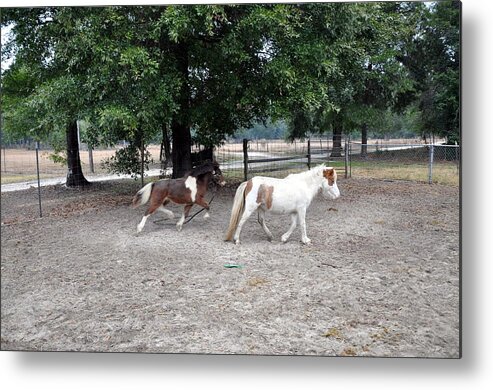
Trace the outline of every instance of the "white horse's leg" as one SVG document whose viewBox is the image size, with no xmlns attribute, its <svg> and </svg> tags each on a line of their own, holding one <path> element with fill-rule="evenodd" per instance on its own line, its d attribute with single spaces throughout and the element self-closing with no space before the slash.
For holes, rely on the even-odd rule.
<svg viewBox="0 0 493 390">
<path fill-rule="evenodd" d="M 285 243 L 289 238 L 292 233 L 296 227 L 297 225 L 297 219 L 298 217 L 296 213 L 292 213 L 291 216 L 291 225 L 289 229 L 286 233 L 282 235 L 281 240 L 281 241 Z"/>
<path fill-rule="evenodd" d="M 137 228 L 137 232 L 141 232 L 146 222 L 146 221 L 150 215 L 144 215 L 140 223 L 138 224 Z"/>
<path fill-rule="evenodd" d="M 240 235 L 242 228 L 244 224 L 250 216 L 257 208 L 257 204 L 248 205 L 248 202 L 245 207 L 245 209 L 241 218 L 239 222 L 234 236 L 234 241 L 236 245 L 240 244 Z"/>
<path fill-rule="evenodd" d="M 301 240 L 304 244 L 310 244 L 311 240 L 307 237 L 306 230 L 306 224 L 305 220 L 306 210 L 305 208 L 302 208 L 298 209 L 298 216 L 300 224 L 301 230 L 302 235 Z"/>
<path fill-rule="evenodd" d="M 258 221 L 259 223 L 262 227 L 268 238 L 268 241 L 272 241 L 273 237 L 272 233 L 269 230 L 265 223 L 265 211 L 260 208 L 259 207 L 258 214 L 259 218 Z"/>
<path fill-rule="evenodd" d="M 162 205 L 157 209 L 167 215 L 169 219 L 173 219 L 175 217 L 173 212 L 172 211 L 167 209 Z"/>
</svg>

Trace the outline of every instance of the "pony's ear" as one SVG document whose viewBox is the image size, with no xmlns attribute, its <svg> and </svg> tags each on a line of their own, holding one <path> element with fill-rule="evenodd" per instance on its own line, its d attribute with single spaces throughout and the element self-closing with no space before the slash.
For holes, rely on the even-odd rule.
<svg viewBox="0 0 493 390">
<path fill-rule="evenodd" d="M 327 168 L 326 167 L 323 171 L 323 176 L 328 180 L 330 185 L 333 185 L 330 183 L 333 183 L 335 178 L 335 169 L 331 167 Z"/>
</svg>

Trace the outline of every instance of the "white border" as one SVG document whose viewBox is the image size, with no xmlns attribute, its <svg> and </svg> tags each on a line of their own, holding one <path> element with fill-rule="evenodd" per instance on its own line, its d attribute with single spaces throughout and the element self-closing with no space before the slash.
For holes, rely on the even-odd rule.
<svg viewBox="0 0 493 390">
<path fill-rule="evenodd" d="M 493 284 L 491 280 L 493 260 L 490 249 L 491 231 L 488 221 L 492 216 L 491 190 L 487 187 L 492 181 L 491 166 L 493 123 L 491 101 L 493 59 L 491 41 L 493 37 L 492 1 L 463 0 L 463 176 L 462 196 L 463 323 L 463 358 L 459 360 L 349 358 L 309 358 L 225 356 L 109 354 L 0 352 L 0 382 L 5 388 L 50 389 L 144 389 L 161 388 L 184 389 L 242 389 L 271 388 L 314 389 L 327 388 L 377 390 L 396 389 L 486 389 L 493 381 L 491 358 L 493 353 L 492 337 L 493 331 L 492 312 Z M 42 1 L 2 0 L 1 6 L 136 4 L 159 4 L 172 2 L 146 1 Z M 214 3 L 229 3 L 219 0 Z"/>
</svg>

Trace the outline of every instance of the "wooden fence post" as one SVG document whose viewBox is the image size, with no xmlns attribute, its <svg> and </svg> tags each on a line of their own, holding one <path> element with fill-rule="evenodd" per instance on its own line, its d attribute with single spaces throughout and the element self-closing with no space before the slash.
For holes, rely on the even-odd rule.
<svg viewBox="0 0 493 390">
<path fill-rule="evenodd" d="M 93 151 L 92 145 L 88 144 L 88 153 L 89 161 L 90 171 L 91 173 L 95 173 L 94 168 Z"/>
<path fill-rule="evenodd" d="M 248 146 L 248 139 L 243 139 L 243 156 L 244 174 L 244 181 L 247 181 L 248 179 L 248 150 L 247 152 Z"/>
</svg>

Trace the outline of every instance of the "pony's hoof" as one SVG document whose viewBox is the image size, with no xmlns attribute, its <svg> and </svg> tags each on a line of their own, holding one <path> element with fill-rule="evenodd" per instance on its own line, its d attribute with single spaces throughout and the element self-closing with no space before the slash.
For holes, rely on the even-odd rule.
<svg viewBox="0 0 493 390">
<path fill-rule="evenodd" d="M 177 224 L 176 227 L 176 228 L 179 233 L 182 229 L 182 225 L 181 224 Z"/>
<path fill-rule="evenodd" d="M 267 240 L 270 242 L 272 242 L 273 238 L 273 236 L 267 236 Z"/>
<path fill-rule="evenodd" d="M 234 241 L 235 245 L 239 245 L 240 244 L 240 240 L 239 239 Z"/>
<path fill-rule="evenodd" d="M 302 243 L 306 245 L 310 245 L 311 243 L 311 239 L 307 238 L 306 239 L 302 239 Z"/>
<path fill-rule="evenodd" d="M 210 218 L 210 214 L 206 212 L 206 213 L 203 218 L 204 219 L 209 219 Z"/>
<path fill-rule="evenodd" d="M 281 242 L 284 243 L 286 243 L 288 240 L 290 238 L 283 235 L 281 238 Z"/>
</svg>

